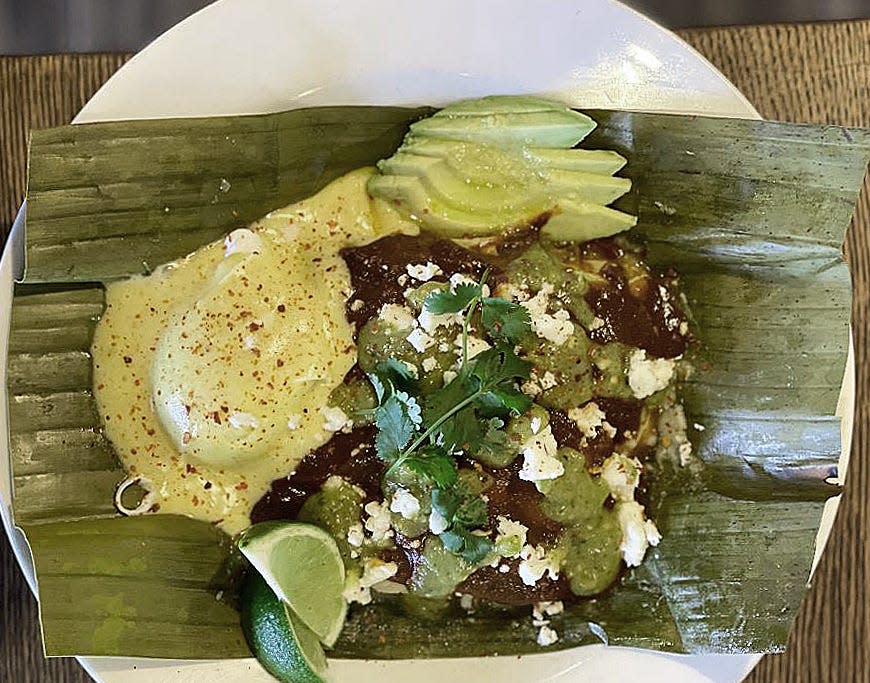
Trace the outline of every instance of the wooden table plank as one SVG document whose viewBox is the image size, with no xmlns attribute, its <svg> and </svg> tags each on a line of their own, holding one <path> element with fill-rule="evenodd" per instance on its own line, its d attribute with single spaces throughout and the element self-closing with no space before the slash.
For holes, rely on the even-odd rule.
<svg viewBox="0 0 870 683">
<path fill-rule="evenodd" d="M 786 654 L 766 657 L 747 683 L 870 683 L 870 545 L 863 544 L 870 536 L 870 458 L 868 446 L 870 367 L 865 349 L 870 331 L 870 194 L 866 185 L 845 247 L 852 268 L 855 297 L 853 311 L 857 367 L 857 411 L 849 478 L 833 535 L 800 613 Z M 870 127 L 870 21 L 692 30 L 680 34 L 723 71 L 767 118 Z M 0 230 L 5 234 L 24 193 L 27 130 L 67 123 L 92 93 L 127 59 L 127 55 L 68 55 L 0 59 Z M 0 540 L 0 681 L 86 683 L 89 679 L 74 660 L 42 661 L 38 636 L 37 608 L 16 568 L 6 540 Z"/>
</svg>

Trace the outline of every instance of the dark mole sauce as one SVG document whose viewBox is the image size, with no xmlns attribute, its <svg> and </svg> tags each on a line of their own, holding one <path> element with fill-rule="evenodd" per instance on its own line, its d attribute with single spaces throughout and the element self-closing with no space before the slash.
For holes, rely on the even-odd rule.
<svg viewBox="0 0 870 683">
<path fill-rule="evenodd" d="M 519 559 L 504 559 L 499 563 L 508 565 L 510 571 L 502 572 L 496 567 L 486 566 L 478 570 L 457 587 L 457 592 L 470 594 L 476 598 L 507 605 L 526 605 L 536 602 L 558 600 L 576 602 L 578 597 L 571 592 L 569 582 L 563 572 L 556 579 L 552 579 L 546 574 L 537 581 L 533 587 L 524 584 L 518 573 Z"/>
<path fill-rule="evenodd" d="M 587 439 L 585 446 L 581 449 L 586 457 L 587 468 L 591 469 L 600 468 L 604 462 L 614 451 L 615 447 L 627 440 L 626 432 L 636 432 L 640 424 L 640 416 L 643 404 L 640 400 L 599 397 L 593 400 L 605 414 L 607 422 L 616 429 L 616 434 L 611 437 L 604 429 L 599 429 L 595 437 Z"/>
<path fill-rule="evenodd" d="M 646 350 L 652 356 L 663 358 L 674 358 L 683 354 L 687 346 L 687 338 L 680 333 L 680 325 L 686 318 L 677 300 L 674 275 L 667 276 L 651 272 L 644 278 L 641 291 L 632 293 L 625 272 L 615 261 L 626 256 L 626 252 L 615 240 L 597 240 L 573 247 L 578 253 L 568 255 L 591 260 L 599 259 L 609 261 L 599 273 L 606 281 L 607 285 L 590 287 L 584 298 L 596 316 L 604 321 L 604 325 L 588 332 L 590 339 L 601 344 L 619 342 Z"/>
<path fill-rule="evenodd" d="M 306 499 L 319 491 L 329 477 L 336 475 L 362 488 L 369 500 L 380 497 L 383 463 L 377 455 L 374 446 L 376 430 L 373 426 L 356 427 L 349 433 L 337 432 L 328 442 L 311 452 L 302 459 L 294 472 L 285 478 L 273 481 L 270 489 L 255 505 L 251 513 L 251 523 L 270 520 L 295 519 Z"/>
<path fill-rule="evenodd" d="M 408 277 L 406 266 L 412 264 L 436 263 L 445 274 L 432 279 L 444 281 L 456 272 L 479 278 L 489 268 L 488 280 L 492 285 L 503 279 L 502 271 L 497 268 L 493 259 L 466 249 L 449 240 L 445 240 L 425 232 L 417 236 L 395 235 L 386 237 L 363 247 L 346 248 L 340 252 L 349 269 L 354 294 L 348 298 L 346 306 L 346 318 L 354 325 L 356 334 L 368 320 L 377 316 L 382 305 L 387 303 L 404 304 L 404 293 L 406 289 L 419 286 L 419 282 Z M 355 308 L 354 303 L 357 299 L 363 302 L 361 307 Z"/>
</svg>

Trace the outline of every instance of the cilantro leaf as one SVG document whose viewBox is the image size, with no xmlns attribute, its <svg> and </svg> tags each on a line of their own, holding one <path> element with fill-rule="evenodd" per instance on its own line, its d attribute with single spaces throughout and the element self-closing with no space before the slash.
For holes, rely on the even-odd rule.
<svg viewBox="0 0 870 683">
<path fill-rule="evenodd" d="M 433 489 L 431 493 L 431 500 L 432 508 L 436 510 L 445 520 L 452 525 L 454 516 L 461 503 L 461 498 L 454 485 L 448 488 L 445 487 Z"/>
<path fill-rule="evenodd" d="M 468 532 L 463 535 L 464 546 L 459 555 L 468 562 L 472 564 L 476 564 L 482 561 L 492 550 L 494 544 L 488 537 Z"/>
<path fill-rule="evenodd" d="M 515 459 L 519 452 L 517 444 L 511 441 L 508 435 L 503 428 L 504 422 L 496 417 L 489 420 L 487 432 L 478 445 L 476 450 L 470 455 L 477 460 L 492 467 L 504 467 L 508 465 Z"/>
<path fill-rule="evenodd" d="M 460 480 L 449 487 L 434 489 L 431 494 L 432 506 L 449 524 L 448 528 L 438 536 L 447 549 L 473 564 L 480 562 L 492 549 L 493 543 L 488 537 L 473 532 L 472 529 L 486 524 L 488 517 L 487 504 L 481 496 L 467 488 Z"/>
<path fill-rule="evenodd" d="M 431 438 L 449 451 L 463 450 L 473 457 L 480 449 L 491 429 L 490 417 L 504 417 L 508 411 L 519 415 L 526 411 L 531 404 L 531 400 L 517 388 L 517 380 L 527 378 L 532 364 L 519 358 L 510 349 L 494 348 L 487 350 L 475 357 L 468 371 L 462 372 L 447 385 L 427 396 L 424 401 L 424 424 L 432 430 Z"/>
<path fill-rule="evenodd" d="M 476 534 L 458 524 L 453 529 L 443 532 L 439 536 L 445 548 L 458 555 L 471 564 L 476 564 L 483 560 L 493 548 L 493 542 L 485 536 Z"/>
<path fill-rule="evenodd" d="M 487 502 L 474 487 L 457 479 L 457 465 L 452 455 L 460 449 L 473 458 L 479 456 L 485 461 L 509 463 L 517 453 L 503 429 L 507 413 L 523 413 L 532 401 L 519 390 L 518 383 L 529 377 L 532 364 L 518 357 L 511 347 L 531 330 L 527 309 L 505 299 L 483 296 L 486 272 L 477 283 L 461 283 L 452 288 L 431 292 L 424 300 L 424 308 L 434 314 L 462 313 L 462 358 L 456 378 L 439 389 L 419 394 L 420 387 L 403 363 L 391 358 L 378 364 L 370 375 L 380 405 L 374 410 L 377 429 L 376 445 L 379 456 L 389 464 L 385 477 L 403 465 L 433 485 L 431 492 L 432 509 L 444 518 L 447 527 L 440 536 L 445 547 L 476 564 L 490 552 L 494 542 L 476 530 L 488 523 Z M 468 333 L 472 318 L 479 313 L 481 326 L 495 345 L 469 361 L 467 349 Z"/>
<path fill-rule="evenodd" d="M 424 303 L 425 309 L 434 314 L 455 313 L 462 311 L 483 294 L 481 284 L 460 283 L 451 290 L 442 290 L 433 292 L 426 297 Z"/>
<path fill-rule="evenodd" d="M 434 446 L 420 449 L 405 459 L 404 463 L 408 468 L 429 480 L 441 489 L 449 488 L 456 480 L 456 469 L 455 462 L 448 452 L 441 448 Z"/>
<path fill-rule="evenodd" d="M 437 432 L 437 441 L 449 451 L 453 452 L 461 450 L 470 453 L 476 450 L 477 446 L 486 434 L 472 404 L 455 413 L 441 424 Z"/>
<path fill-rule="evenodd" d="M 408 405 L 412 400 L 415 406 L 416 402 L 405 394 L 409 401 L 403 401 L 399 396 L 394 394 L 388 397 L 375 411 L 375 421 L 378 431 L 375 440 L 376 449 L 380 458 L 389 463 L 395 462 L 401 451 L 409 442 L 415 430 L 415 423 Z"/>
<path fill-rule="evenodd" d="M 383 401 L 385 397 L 390 395 L 397 389 L 411 395 L 415 394 L 418 388 L 416 380 L 410 373 L 409 368 L 403 363 L 391 357 L 378 362 L 369 376 L 375 389 L 379 402 Z"/>
<path fill-rule="evenodd" d="M 481 398 L 507 409 L 514 414 L 519 415 L 527 411 L 531 406 L 533 401 L 519 389 L 513 386 L 503 386 L 499 388 L 492 389 Z"/>
<path fill-rule="evenodd" d="M 456 554 L 460 554 L 464 548 L 464 538 L 457 531 L 451 530 L 440 533 L 439 537 L 445 547 L 452 552 Z"/>
<path fill-rule="evenodd" d="M 496 339 L 502 339 L 511 343 L 517 343 L 527 334 L 531 332 L 531 322 L 529 314 L 526 308 L 502 298 L 486 297 L 481 300 L 481 320 L 488 333 Z"/>
<path fill-rule="evenodd" d="M 491 414 L 497 414 L 500 406 L 516 414 L 521 414 L 529 408 L 532 402 L 517 386 L 518 382 L 528 378 L 532 364 L 518 357 L 511 349 L 496 347 L 485 351 L 475 357 L 471 370 L 472 376 L 478 379 L 480 396 L 479 406 Z"/>
<path fill-rule="evenodd" d="M 474 528 L 486 524 L 488 517 L 488 513 L 486 501 L 479 495 L 470 495 L 462 498 L 461 502 L 455 513 L 453 518 L 454 524 L 458 524 L 468 528 Z"/>
<path fill-rule="evenodd" d="M 488 392 L 510 388 L 517 381 L 528 379 L 533 364 L 520 358 L 510 349 L 502 347 L 495 347 L 483 351 L 474 358 L 470 373 L 480 381 L 480 392 Z"/>
<path fill-rule="evenodd" d="M 445 414 L 452 408 L 461 403 L 474 394 L 477 388 L 477 382 L 471 378 L 467 372 L 461 372 L 447 384 L 429 394 L 424 397 L 424 421 L 428 424 L 434 423 L 439 417 Z"/>
</svg>

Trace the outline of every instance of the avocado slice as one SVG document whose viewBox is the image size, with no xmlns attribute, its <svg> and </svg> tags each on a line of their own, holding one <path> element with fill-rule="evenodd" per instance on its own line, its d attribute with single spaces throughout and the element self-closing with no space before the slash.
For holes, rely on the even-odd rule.
<svg viewBox="0 0 870 683">
<path fill-rule="evenodd" d="M 563 199 L 541 230 L 541 235 L 555 241 L 563 241 L 582 242 L 611 236 L 634 227 L 638 221 L 636 217 L 614 209 L 590 203 Z"/>
<path fill-rule="evenodd" d="M 612 175 L 624 167 L 628 161 L 616 152 L 609 150 L 595 150 L 572 148 L 567 149 L 557 148 L 529 147 L 523 150 L 526 159 L 545 167 L 560 168 L 568 170 L 576 170 L 605 175 Z M 451 155 L 451 149 L 438 139 L 409 135 L 403 143 L 401 150 L 423 156 L 446 158 Z"/>
<path fill-rule="evenodd" d="M 469 211 L 447 204 L 424 186 L 419 177 L 402 175 L 375 175 L 370 179 L 368 187 L 369 192 L 404 210 L 414 220 L 424 225 L 428 229 L 442 236 L 456 239 L 491 235 L 507 227 L 523 224 L 545 212 L 547 208 L 545 202 L 515 207 L 504 207 L 499 210 Z"/>
<path fill-rule="evenodd" d="M 628 161 L 615 151 L 607 150 L 536 148 L 529 148 L 526 153 L 544 166 L 569 170 L 573 170 L 604 175 L 611 175 L 622 169 Z"/>
<path fill-rule="evenodd" d="M 536 96 L 522 95 L 490 95 L 485 97 L 464 100 L 453 103 L 443 110 L 437 112 L 432 116 L 473 115 L 485 115 L 499 113 L 525 113 L 545 111 L 549 112 L 557 108 L 569 109 L 566 105 Z"/>
<path fill-rule="evenodd" d="M 413 123 L 409 129 L 415 135 L 451 140 L 494 143 L 501 145 L 524 145 L 540 147 L 572 147 L 588 135 L 596 126 L 594 121 L 583 114 L 565 108 L 561 111 L 517 112 L 519 113 L 503 112 L 484 115 L 455 115 L 435 116 Z"/>
</svg>

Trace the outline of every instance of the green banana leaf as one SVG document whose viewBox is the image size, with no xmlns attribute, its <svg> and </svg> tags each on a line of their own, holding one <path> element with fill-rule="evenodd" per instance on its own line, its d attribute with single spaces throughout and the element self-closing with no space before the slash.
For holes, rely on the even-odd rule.
<svg viewBox="0 0 870 683">
<path fill-rule="evenodd" d="M 634 190 L 619 202 L 640 217 L 634 234 L 647 244 L 652 263 L 679 271 L 700 342 L 690 353 L 695 371 L 682 388 L 690 429 L 699 466 L 676 471 L 663 466 L 652 483 L 651 505 L 664 539 L 643 564 L 602 597 L 570 607 L 552 620 L 563 648 L 594 641 L 679 652 L 772 652 L 781 650 L 807 584 L 823 503 L 839 489 L 826 481 L 835 474 L 841 450 L 839 420 L 835 415 L 849 341 L 850 279 L 840 249 L 870 153 L 870 133 L 859 129 L 593 110 L 599 125 L 583 146 L 615 149 L 627 157 Z M 31 146 L 25 281 L 16 288 L 8 362 L 15 519 L 31 543 L 40 591 L 46 652 L 50 655 L 116 655 L 197 658 L 246 656 L 235 609 L 238 562 L 226 537 L 207 524 L 165 515 L 125 519 L 116 514 L 111 497 L 124 474 L 101 430 L 91 391 L 89 344 L 103 305 L 103 282 L 143 272 L 178 257 L 273 209 L 308 195 L 347 171 L 387 156 L 397 147 L 409 123 L 431 110 L 384 107 L 326 107 L 261 116 L 126 122 L 70 126 L 34 133 Z M 333 655 L 354 658 L 391 658 L 539 652 L 528 611 L 490 608 L 471 616 L 450 612 L 428 619 L 411 617 L 387 600 L 353 610 Z"/>
</svg>

